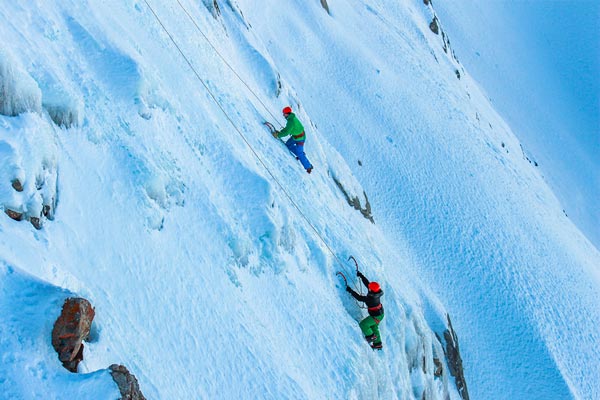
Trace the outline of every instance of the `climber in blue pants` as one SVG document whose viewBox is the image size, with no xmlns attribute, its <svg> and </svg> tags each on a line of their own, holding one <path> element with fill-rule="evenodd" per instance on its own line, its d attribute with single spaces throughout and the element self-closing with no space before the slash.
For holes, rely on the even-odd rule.
<svg viewBox="0 0 600 400">
<path fill-rule="evenodd" d="M 304 145 L 306 138 L 304 128 L 296 116 L 292 111 L 291 107 L 288 106 L 283 109 L 283 114 L 286 119 L 286 126 L 280 131 L 273 131 L 273 137 L 281 138 L 289 135 L 290 137 L 285 143 L 290 152 L 294 154 L 309 174 L 312 172 L 313 167 L 307 158 L 304 151 Z"/>
</svg>

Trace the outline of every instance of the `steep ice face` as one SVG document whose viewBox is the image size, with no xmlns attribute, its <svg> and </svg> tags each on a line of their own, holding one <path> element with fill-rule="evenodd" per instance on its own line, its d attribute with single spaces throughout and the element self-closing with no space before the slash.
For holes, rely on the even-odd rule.
<svg viewBox="0 0 600 400">
<path fill-rule="evenodd" d="M 16 98 L 32 98 L 38 106 L 16 116 L 0 116 L 1 194 L 4 203 L 16 202 L 29 211 L 50 195 L 27 182 L 42 181 L 57 194 L 55 213 L 39 230 L 28 224 L 0 217 L 0 258 L 6 265 L 66 291 L 43 292 L 27 307 L 0 314 L 1 326 L 19 333 L 3 345 L 2 376 L 14 376 L 28 365 L 29 347 L 48 353 L 21 381 L 0 381 L 17 398 L 28 398 L 28 383 L 58 397 L 64 383 L 85 392 L 88 380 L 113 399 L 116 386 L 106 378 L 108 365 L 123 362 L 136 375 L 147 398 L 461 398 L 445 358 L 448 311 L 460 343 L 467 382 L 473 397 L 593 397 L 599 391 L 590 372 L 598 362 L 597 252 L 565 217 L 539 172 L 521 156 L 519 142 L 466 72 L 456 76 L 458 65 L 442 37 L 429 30 L 432 9 L 421 2 L 328 4 L 267 1 L 242 1 L 166 4 L 158 2 L 36 3 L 36 14 L 18 3 L 0 11 L 0 33 L 9 39 L 12 65 L 20 65 Z M 60 304 L 68 292 L 87 297 L 96 308 L 95 341 L 86 348 L 79 375 L 63 373 L 42 326 L 30 347 L 17 321 L 32 313 L 38 324 L 52 325 L 43 303 Z M 349 297 L 335 273 L 340 269 L 356 287 L 352 254 L 364 273 L 384 286 L 383 352 L 373 353 L 357 325 L 367 312 Z M 265 119 L 281 126 L 280 109 L 291 104 L 306 128 L 306 151 L 316 168 L 310 177 L 262 125 Z M 0 298 L 7 305 L 20 295 L 22 285 L 6 284 Z M 21 178 L 23 193 L 12 187 L 13 176 Z M 365 218 L 367 198 L 373 222 Z M 44 104 L 59 104 L 60 114 Z"/>
</svg>

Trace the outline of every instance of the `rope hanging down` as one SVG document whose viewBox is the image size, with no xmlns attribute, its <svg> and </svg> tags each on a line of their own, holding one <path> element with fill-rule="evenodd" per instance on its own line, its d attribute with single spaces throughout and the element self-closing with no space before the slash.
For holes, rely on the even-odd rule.
<svg viewBox="0 0 600 400">
<path fill-rule="evenodd" d="M 327 243 L 321 234 L 302 211 L 284 187 L 275 176 L 238 127 L 204 81 L 202 79 L 188 58 L 179 46 L 156 13 L 147 0 L 143 0 L 159 24 L 168 36 L 180 54 L 184 59 L 196 77 L 201 83 L 215 103 L 233 127 L 238 134 L 270 176 L 288 199 L 292 205 L 315 233 L 320 240 L 338 263 L 343 267 L 343 263 Z M 267 111 L 266 106 L 261 102 Z M 234 69 L 228 64 L 229 68 Z M 236 73 L 239 79 L 243 81 Z"/>
<path fill-rule="evenodd" d="M 207 36 L 202 30 L 187 10 L 182 4 L 179 0 L 177 2 L 201 35 L 215 52 L 240 81 L 250 92 L 265 109 L 269 115 L 273 118 L 274 122 L 278 119 L 273 115 L 268 107 L 264 104 L 260 98 L 244 80 L 237 72 L 228 62 L 222 54 L 218 50 L 213 44 Z"/>
</svg>

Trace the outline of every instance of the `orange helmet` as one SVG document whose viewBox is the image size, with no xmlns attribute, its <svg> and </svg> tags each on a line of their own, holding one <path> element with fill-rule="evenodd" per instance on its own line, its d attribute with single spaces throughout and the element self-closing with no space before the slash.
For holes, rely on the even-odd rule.
<svg viewBox="0 0 600 400">
<path fill-rule="evenodd" d="M 368 290 L 371 292 L 375 293 L 380 291 L 381 288 L 380 287 L 379 283 L 375 282 L 370 282 L 368 286 Z"/>
</svg>

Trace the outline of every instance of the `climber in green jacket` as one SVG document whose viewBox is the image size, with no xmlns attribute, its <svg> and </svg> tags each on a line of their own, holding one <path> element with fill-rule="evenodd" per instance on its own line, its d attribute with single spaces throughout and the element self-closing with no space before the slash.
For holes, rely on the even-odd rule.
<svg viewBox="0 0 600 400">
<path fill-rule="evenodd" d="M 280 131 L 275 130 L 272 135 L 277 138 L 282 138 L 287 136 L 291 136 L 285 143 L 287 147 L 296 157 L 298 159 L 309 174 L 312 172 L 313 167 L 307 158 L 304 151 L 304 144 L 306 139 L 306 135 L 303 126 L 296 116 L 292 111 L 291 107 L 287 106 L 282 110 L 283 115 L 286 120 L 286 126 Z"/>
</svg>

